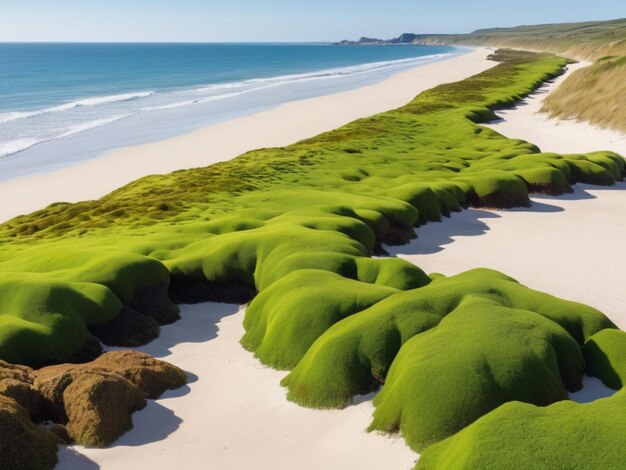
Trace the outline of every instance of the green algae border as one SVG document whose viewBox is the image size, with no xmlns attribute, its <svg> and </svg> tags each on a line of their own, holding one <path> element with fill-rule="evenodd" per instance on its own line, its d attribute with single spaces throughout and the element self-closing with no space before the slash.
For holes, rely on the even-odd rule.
<svg viewBox="0 0 626 470">
<path fill-rule="evenodd" d="M 414 236 L 414 228 L 469 206 L 503 208 L 529 205 L 528 192 L 562 193 L 577 181 L 610 186 L 624 175 L 624 160 L 612 151 L 565 155 L 544 153 L 531 143 L 505 137 L 479 125 L 494 118 L 494 109 L 510 106 L 562 71 L 567 60 L 552 55 L 500 50 L 492 56 L 494 67 L 468 79 L 427 90 L 404 107 L 354 122 L 340 128 L 284 148 L 261 149 L 213 166 L 142 178 L 98 200 L 74 204 L 60 203 L 0 225 L 0 359 L 37 366 L 98 355 L 95 338 L 122 344 L 146 341 L 158 333 L 158 325 L 176 320 L 177 312 L 171 302 L 249 301 L 242 344 L 267 365 L 292 371 L 284 381 L 289 398 L 309 407 L 343 407 L 353 395 L 383 387 L 377 399 L 372 429 L 401 432 L 413 448 L 430 450 L 488 419 L 516 400 L 543 406 L 565 399 L 568 391 L 579 389 L 583 370 L 593 370 L 597 355 L 582 352 L 586 341 L 614 325 L 598 311 L 531 290 L 497 272 L 477 269 L 451 278 L 429 276 L 405 260 L 370 257 L 382 251 L 382 244 L 403 244 Z M 150 337 L 140 336 L 149 327 Z"/>
</svg>

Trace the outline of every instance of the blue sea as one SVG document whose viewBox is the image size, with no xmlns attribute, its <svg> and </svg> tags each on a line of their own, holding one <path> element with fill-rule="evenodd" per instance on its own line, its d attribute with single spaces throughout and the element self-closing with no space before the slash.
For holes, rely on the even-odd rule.
<svg viewBox="0 0 626 470">
<path fill-rule="evenodd" d="M 117 148 L 161 139 L 184 133 L 213 123 L 256 112 L 289 101 L 342 91 L 374 83 L 402 70 L 464 53 L 461 49 L 438 46 L 337 47 L 326 44 L 0 44 L 0 180 L 64 166 L 102 154 Z"/>
</svg>

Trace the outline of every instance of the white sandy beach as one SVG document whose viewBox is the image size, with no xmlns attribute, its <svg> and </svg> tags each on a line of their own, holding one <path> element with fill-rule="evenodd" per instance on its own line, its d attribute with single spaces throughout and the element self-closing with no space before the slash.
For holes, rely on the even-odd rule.
<svg viewBox="0 0 626 470">
<path fill-rule="evenodd" d="M 77 449 L 103 469 L 170 469 L 179 468 L 233 470 L 237 469 L 308 470 L 352 468 L 378 470 L 383 468 L 410 469 L 418 457 L 399 439 L 366 432 L 373 409 L 369 400 L 342 410 L 315 410 L 303 408 L 287 401 L 279 382 L 286 373 L 264 367 L 238 344 L 243 332 L 243 311 L 232 305 L 208 303 L 182 307 L 182 320 L 163 328 L 161 337 L 139 350 L 173 363 L 198 377 L 182 390 L 168 392 L 159 400 L 149 402 L 147 408 L 133 415 L 134 429 L 122 436 L 111 449 Z M 85 470 L 95 467 L 63 450 L 59 469 Z"/>
<path fill-rule="evenodd" d="M 381 82 L 349 91 L 286 103 L 270 110 L 220 123 L 180 136 L 152 143 L 122 149 L 96 159 L 59 170 L 0 182 L 0 201 L 11 201 L 0 205 L 0 222 L 44 207 L 57 201 L 72 202 L 98 198 L 123 185 L 148 174 L 167 173 L 176 170 L 204 166 L 231 159 L 247 151 L 262 147 L 284 146 L 338 127 L 359 118 L 368 116 L 404 105 L 419 93 L 442 83 L 457 81 L 480 72 L 495 64 L 485 59 L 491 50 L 480 48 L 467 54 L 450 59 L 421 66 L 397 74 Z"/>
<path fill-rule="evenodd" d="M 161 337 L 140 350 L 167 360 L 191 372 L 196 377 L 185 389 L 168 393 L 133 416 L 135 427 L 109 449 L 77 449 L 91 461 L 86 461 L 67 450 L 62 451 L 60 469 L 112 469 L 164 468 L 273 469 L 411 468 L 417 456 L 400 439 L 365 433 L 373 408 L 367 400 L 343 410 L 310 410 L 288 403 L 278 382 L 285 374 L 264 367 L 238 344 L 243 332 L 243 312 L 235 306 L 220 304 L 201 304 L 196 306 L 184 306 L 182 320 L 164 328 Z M 388 249 L 392 254 L 406 258 L 429 272 L 440 272 L 449 275 L 480 266 L 502 270 L 527 285 L 562 297 L 587 303 L 605 312 L 622 328 L 626 328 L 626 312 L 622 302 L 623 281 L 626 277 L 626 247 L 623 242 L 626 225 L 623 209 L 626 199 L 625 183 L 607 189 L 577 184 L 575 193 L 559 197 L 533 197 L 533 208 L 503 211 L 467 210 L 439 223 L 432 223 L 418 229 L 419 238 L 409 245 Z M 565 152 L 610 149 L 626 155 L 626 136 L 571 121 L 554 121 L 537 114 L 542 97 L 561 82 L 562 78 L 541 90 L 515 109 L 500 113 L 504 120 L 489 126 L 508 136 L 522 138 L 538 144 L 543 150 Z M 586 402 L 608 392 L 596 379 L 586 379 L 584 390 L 571 397 Z M 206 131 L 178 139 L 201 139 Z"/>
</svg>

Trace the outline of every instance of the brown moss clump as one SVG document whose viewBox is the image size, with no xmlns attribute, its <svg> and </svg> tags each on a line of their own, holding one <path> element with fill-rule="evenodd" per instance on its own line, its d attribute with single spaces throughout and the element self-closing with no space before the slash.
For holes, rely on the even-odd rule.
<svg viewBox="0 0 626 470">
<path fill-rule="evenodd" d="M 9 397 L 0 395 L 0 469 L 24 469 L 41 470 L 53 469 L 58 461 L 56 456 L 58 439 L 55 435 L 43 427 L 36 425 L 32 422 L 28 413 L 17 401 Z"/>
<path fill-rule="evenodd" d="M 69 437 L 80 444 L 90 447 L 101 447 L 110 444 L 122 434 L 132 428 L 131 414 L 145 406 L 145 398 L 156 398 L 167 389 L 181 387 L 186 381 L 186 375 L 181 369 L 143 354 L 133 351 L 118 351 L 107 353 L 90 363 L 78 365 L 67 364 L 43 368 L 36 372 L 36 385 L 43 396 L 44 404 L 44 413 L 55 422 L 65 424 Z"/>
<path fill-rule="evenodd" d="M 131 414 L 144 407 L 146 403 L 141 391 L 130 382 L 119 375 L 99 370 L 89 370 L 89 366 L 73 366 L 63 365 L 46 368 L 39 376 L 40 388 L 47 406 L 47 411 L 55 422 L 66 423 L 66 428 L 70 438 L 80 444 L 90 447 L 103 447 L 113 442 L 122 434 L 132 428 Z"/>
<path fill-rule="evenodd" d="M 42 402 L 40 394 L 34 385 L 34 379 L 33 370 L 25 366 L 10 364 L 4 361 L 0 361 L 0 396 L 8 397 L 13 399 L 29 414 L 31 418 L 37 416 L 40 412 Z"/>
<path fill-rule="evenodd" d="M 113 442 L 122 434 L 132 428 L 131 414 L 146 405 L 146 398 L 157 398 L 166 390 L 180 387 L 186 383 L 186 373 L 177 367 L 135 351 L 117 351 L 104 354 L 92 362 L 81 364 L 65 364 L 47 367 L 37 370 L 0 361 L 0 469 L 11 468 L 50 469 L 55 467 L 57 444 L 75 442 L 90 447 L 103 447 Z M 47 428 L 34 424 L 41 421 L 51 421 L 51 425 Z"/>
<path fill-rule="evenodd" d="M 166 362 L 158 360 L 148 355 L 133 351 L 123 350 L 110 352 L 93 361 L 92 365 L 120 375 L 140 389 L 146 398 L 155 398 L 161 395 L 165 390 L 179 388 L 187 382 L 187 374 L 182 370 Z"/>
</svg>

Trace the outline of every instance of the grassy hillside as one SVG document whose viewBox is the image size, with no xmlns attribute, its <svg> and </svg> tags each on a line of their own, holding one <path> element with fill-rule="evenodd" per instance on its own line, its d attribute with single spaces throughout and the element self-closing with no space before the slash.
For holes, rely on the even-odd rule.
<svg viewBox="0 0 626 470">
<path fill-rule="evenodd" d="M 575 59 L 591 61 L 591 66 L 575 72 L 544 102 L 544 110 L 554 117 L 569 119 L 574 118 L 590 122 L 598 126 L 626 131 L 626 49 L 626 18 L 615 20 L 578 23 L 523 26 L 512 28 L 499 28 L 479 30 L 467 35 L 452 35 L 432 36 L 420 41 L 429 43 L 462 44 L 514 48 L 550 52 Z"/>
<path fill-rule="evenodd" d="M 130 184 L 97 201 L 55 205 L 0 225 L 0 359 L 36 366 L 97 355 L 96 337 L 108 344 L 141 344 L 158 334 L 158 325 L 176 320 L 177 312 L 171 302 L 249 301 L 242 344 L 267 365 L 293 371 L 285 381 L 291 399 L 308 406 L 341 406 L 355 394 L 383 385 L 371 429 L 402 432 L 410 445 L 419 449 L 450 436 L 513 399 L 544 406 L 566 397 L 566 391 L 579 388 L 583 370 L 597 359 L 583 354 L 583 345 L 598 332 L 616 327 L 597 310 L 527 289 L 500 273 L 478 269 L 448 279 L 426 274 L 412 264 L 397 258 L 371 258 L 384 244 L 402 244 L 414 236 L 413 228 L 466 207 L 509 207 L 529 205 L 528 192 L 564 193 L 577 181 L 610 186 L 624 175 L 624 159 L 610 151 L 564 155 L 540 152 L 532 143 L 507 138 L 479 125 L 494 118 L 494 109 L 512 104 L 561 72 L 566 60 L 552 55 L 503 51 L 494 55 L 497 66 L 473 77 L 426 91 L 401 108 L 350 123 L 343 127 L 284 148 L 261 149 L 209 167 L 147 177 Z"/>
<path fill-rule="evenodd" d="M 546 51 L 573 58 L 592 61 L 609 56 L 621 56 L 626 55 L 626 18 L 608 21 L 601 21 L 523 26 L 508 28 L 498 28 L 478 30 L 466 35 L 439 36 L 443 40 L 453 43 L 460 43 Z"/>
</svg>

